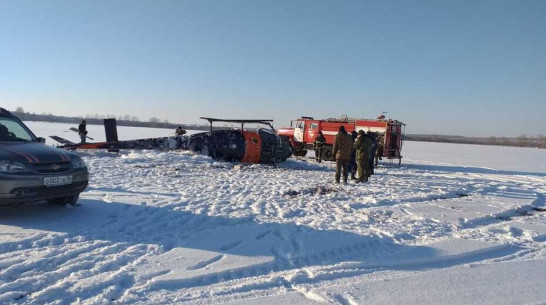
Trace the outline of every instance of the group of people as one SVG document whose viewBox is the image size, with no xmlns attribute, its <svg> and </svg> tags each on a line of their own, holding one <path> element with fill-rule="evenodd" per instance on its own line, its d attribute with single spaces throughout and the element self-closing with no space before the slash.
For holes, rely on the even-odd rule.
<svg viewBox="0 0 546 305">
<path fill-rule="evenodd" d="M 374 172 L 374 163 L 377 164 L 377 159 L 376 152 L 380 149 L 377 134 L 369 131 L 367 134 L 364 130 L 354 131 L 349 135 L 344 126 L 340 126 L 339 131 L 334 140 L 333 147 L 333 156 L 336 162 L 336 167 L 335 182 L 340 183 L 341 176 L 343 176 L 343 183 L 347 183 L 349 171 L 351 174 L 351 179 L 359 183 L 365 183 Z M 316 158 L 319 163 L 322 161 L 326 140 L 321 131 L 316 138 L 314 144 Z"/>
</svg>

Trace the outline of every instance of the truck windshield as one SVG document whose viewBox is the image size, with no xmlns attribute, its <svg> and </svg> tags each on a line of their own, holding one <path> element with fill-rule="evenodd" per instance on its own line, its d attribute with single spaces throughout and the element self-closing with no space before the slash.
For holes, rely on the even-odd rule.
<svg viewBox="0 0 546 305">
<path fill-rule="evenodd" d="M 0 141 L 36 141 L 35 137 L 31 134 L 26 127 L 14 119 L 7 117 L 0 117 Z"/>
</svg>

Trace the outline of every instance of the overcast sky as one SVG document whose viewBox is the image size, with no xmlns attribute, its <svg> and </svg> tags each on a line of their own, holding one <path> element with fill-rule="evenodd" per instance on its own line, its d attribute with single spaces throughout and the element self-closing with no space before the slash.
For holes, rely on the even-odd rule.
<svg viewBox="0 0 546 305">
<path fill-rule="evenodd" d="M 40 1 L 0 0 L 0 106 L 12 110 L 19 106 L 30 112 L 78 116 L 89 114 L 130 114 L 147 121 L 152 116 L 178 123 L 197 123 L 199 116 L 238 118 L 274 119 L 277 127 L 289 124 L 291 120 L 303 115 L 319 118 L 338 117 L 344 114 L 354 117 L 375 117 L 385 110 L 390 117 L 407 123 L 406 132 L 487 136 L 546 135 L 546 1 L 519 0 L 386 1 L 278 1 L 243 0 L 147 1 Z"/>
</svg>

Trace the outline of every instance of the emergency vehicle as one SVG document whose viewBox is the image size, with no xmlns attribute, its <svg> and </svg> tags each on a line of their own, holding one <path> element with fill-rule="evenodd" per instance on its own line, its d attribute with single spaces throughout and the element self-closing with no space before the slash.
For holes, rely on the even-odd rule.
<svg viewBox="0 0 546 305">
<path fill-rule="evenodd" d="M 312 150 L 314 141 L 321 130 L 326 140 L 326 146 L 323 150 L 322 160 L 330 161 L 334 160 L 333 151 L 333 143 L 340 126 L 344 126 L 347 132 L 363 130 L 366 132 L 370 131 L 377 134 L 378 145 L 383 149 L 378 149 L 376 156 L 392 160 L 397 158 L 400 165 L 402 157 L 401 153 L 403 141 L 403 136 L 405 124 L 397 120 L 386 119 L 383 115 L 375 119 L 355 119 L 344 116 L 340 119 L 333 118 L 327 119 L 315 119 L 312 117 L 302 117 L 295 121 L 291 121 L 291 127 L 278 129 L 276 133 L 289 143 L 295 156 L 305 156 L 308 150 Z"/>
</svg>

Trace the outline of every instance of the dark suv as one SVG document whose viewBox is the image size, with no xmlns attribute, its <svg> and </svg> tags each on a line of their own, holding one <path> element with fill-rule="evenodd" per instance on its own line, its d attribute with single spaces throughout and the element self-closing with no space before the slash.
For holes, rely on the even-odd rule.
<svg viewBox="0 0 546 305">
<path fill-rule="evenodd" d="M 79 195 L 88 185 L 89 174 L 85 163 L 80 157 L 74 154 L 60 149 L 45 145 L 45 139 L 36 137 L 20 120 L 5 109 L 0 108 L 0 205 L 37 201 L 46 201 L 59 204 L 74 204 L 78 199 Z"/>
</svg>

